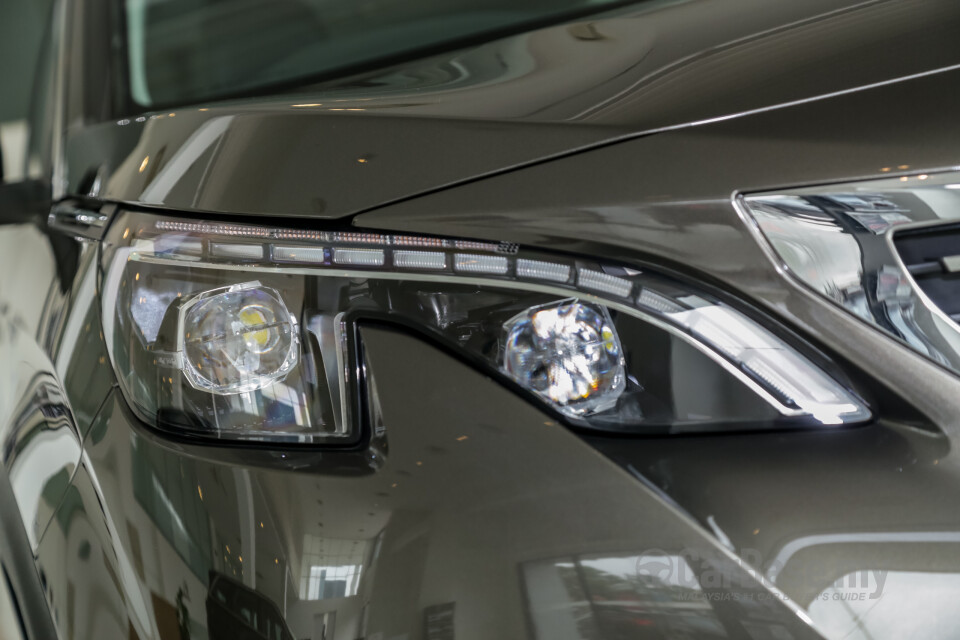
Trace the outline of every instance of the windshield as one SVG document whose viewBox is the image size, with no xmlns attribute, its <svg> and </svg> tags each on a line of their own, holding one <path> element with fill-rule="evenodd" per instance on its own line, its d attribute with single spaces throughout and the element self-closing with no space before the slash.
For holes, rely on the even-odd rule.
<svg viewBox="0 0 960 640">
<path fill-rule="evenodd" d="M 402 58 L 498 35 L 599 11 L 625 2 L 612 0 L 125 0 L 130 95 L 142 107 L 188 104 L 215 98 L 258 92 L 302 80 L 317 79 L 377 64 L 389 64 Z"/>
</svg>

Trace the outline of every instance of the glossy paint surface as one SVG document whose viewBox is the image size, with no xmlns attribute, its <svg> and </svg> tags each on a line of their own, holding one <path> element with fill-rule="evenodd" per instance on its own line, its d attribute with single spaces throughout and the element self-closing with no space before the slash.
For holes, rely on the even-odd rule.
<svg viewBox="0 0 960 640">
<path fill-rule="evenodd" d="M 603 148 L 358 216 L 353 222 L 359 226 L 470 237 L 496 238 L 582 253 L 602 252 L 611 259 L 657 263 L 736 292 L 773 312 L 816 342 L 871 373 L 887 386 L 905 395 L 942 429 L 952 434 L 960 427 L 956 412 L 957 379 L 786 277 L 759 244 L 734 204 L 734 194 L 781 189 L 787 179 L 805 185 L 888 175 L 888 171 L 928 173 L 954 164 L 960 132 L 951 113 L 960 103 L 952 85 L 960 73 L 947 73 L 715 124 L 664 133 Z M 905 174 L 906 184 L 920 179 Z M 909 108 L 910 118 L 896 118 Z"/>
<path fill-rule="evenodd" d="M 894 424 L 881 424 L 872 427 L 805 438 L 803 434 L 764 434 L 759 436 L 648 442 L 607 441 L 594 443 L 614 459 L 639 471 L 709 526 L 726 534 L 740 555 L 808 612 L 827 638 L 897 638 L 919 633 L 926 637 L 949 638 L 956 623 L 951 604 L 960 589 L 960 523 L 955 505 L 958 473 L 950 437 Z"/>
<path fill-rule="evenodd" d="M 29 363 L 30 377 L 3 370 L 0 432 L 5 456 L 26 433 L 64 443 L 62 462 L 25 447 L 3 467 L 57 489 L 52 497 L 16 495 L 25 532 L 18 548 L 33 555 L 60 638 L 297 637 L 386 640 L 413 636 L 477 638 L 818 637 L 808 619 L 828 638 L 952 637 L 956 626 L 959 464 L 953 450 L 960 433 L 960 379 L 784 277 L 735 208 L 732 195 L 890 175 L 912 176 L 958 165 L 956 70 L 854 92 L 855 88 L 960 63 L 955 37 L 960 11 L 954 2 L 738 2 L 641 3 L 619 14 L 557 27 L 277 96 L 147 114 L 115 113 L 103 108 L 101 66 L 76 62 L 65 74 L 66 161 L 54 172 L 54 186 L 96 208 L 112 199 L 189 216 L 199 211 L 278 218 L 275 223 L 322 227 L 335 217 L 361 228 L 504 240 L 609 258 L 638 266 L 652 261 L 725 289 L 766 310 L 865 380 L 881 422 L 855 430 L 585 442 L 468 367 L 403 335 L 371 329 L 363 334 L 385 434 L 368 449 L 335 453 L 201 447 L 163 439 L 132 419 L 115 389 L 98 328 L 90 246 L 46 224 L 0 226 L 2 272 L 30 269 L 50 282 L 48 291 L 0 284 L 3 362 Z M 73 60 L 102 61 L 105 41 L 77 19 Z M 32 378 L 48 382 L 38 394 L 24 388 Z"/>
<path fill-rule="evenodd" d="M 168 625 L 187 624 L 192 637 L 225 637 L 216 600 L 218 588 L 207 590 L 208 576 L 240 599 L 222 602 L 230 615 L 253 626 L 247 612 L 259 608 L 261 622 L 276 614 L 296 637 L 316 636 L 317 623 L 336 616 L 333 638 L 428 636 L 445 627 L 456 638 L 656 637 L 686 633 L 704 637 L 746 637 L 746 628 L 772 637 L 819 638 L 785 602 L 758 584 L 727 552 L 630 477 L 531 406 L 457 360 L 414 338 L 385 329 L 362 329 L 367 369 L 376 391 L 376 422 L 384 427 L 374 456 L 330 451 L 291 462 L 268 450 L 249 455 L 244 466 L 231 465 L 229 450 L 166 443 L 134 424 L 114 393 L 86 439 L 84 463 L 40 548 L 39 563 L 62 636 L 77 638 L 121 637 L 131 629 L 140 637 L 164 637 Z"/>
<path fill-rule="evenodd" d="M 960 8 L 949 0 L 893 2 L 777 2 L 746 0 L 722 4 L 693 1 L 640 3 L 590 20 L 547 28 L 266 99 L 184 107 L 157 113 L 119 112 L 113 121 L 68 130 L 64 176 L 68 193 L 168 208 L 237 214 L 338 218 L 421 193 L 611 141 L 692 122 L 720 118 L 960 64 L 953 37 L 960 25 Z M 84 94 L 97 84 L 81 85 L 78 100 L 96 100 Z M 910 43 L 910 56 L 890 43 Z"/>
<path fill-rule="evenodd" d="M 2 306 L 2 324 L 0 328 L 0 343 L 5 363 L 0 383 L 4 396 L 0 406 L 0 437 L 2 441 L 2 463 L 17 501 L 31 546 L 36 546 L 51 515 L 68 485 L 80 457 L 80 436 L 67 394 L 60 384 L 56 365 L 34 336 L 28 318 L 38 323 L 41 305 L 33 304 L 15 308 L 8 302 Z M 25 242 L 27 247 L 45 249 L 43 237 L 31 228 L 8 230 L 8 239 L 13 237 Z"/>
<path fill-rule="evenodd" d="M 812 340 L 881 383 L 869 399 L 890 422 L 855 430 L 816 434 L 732 435 L 722 438 L 593 442 L 603 451 L 669 495 L 809 612 L 827 637 L 899 637 L 917 630 L 932 637 L 950 637 L 955 622 L 947 612 L 957 590 L 955 503 L 960 465 L 954 452 L 960 427 L 960 379 L 894 339 L 867 325 L 788 276 L 764 250 L 735 206 L 734 195 L 780 189 L 788 179 L 801 186 L 894 174 L 904 189 L 920 188 L 936 169 L 954 167 L 960 132 L 945 105 L 957 104 L 949 73 L 720 123 L 655 135 L 517 172 L 357 217 L 356 224 L 481 237 L 500 237 L 587 253 L 603 252 L 628 261 L 668 264 L 687 275 L 714 282 L 766 307 Z"/>
</svg>

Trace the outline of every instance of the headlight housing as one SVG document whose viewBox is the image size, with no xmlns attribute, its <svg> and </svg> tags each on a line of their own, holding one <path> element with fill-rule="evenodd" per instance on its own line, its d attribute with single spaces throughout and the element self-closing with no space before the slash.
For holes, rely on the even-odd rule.
<svg viewBox="0 0 960 640">
<path fill-rule="evenodd" d="M 389 321 L 445 345 L 573 426 L 619 432 L 648 433 L 850 424 L 871 418 L 864 403 L 815 360 L 733 306 L 696 287 L 659 274 L 526 250 L 512 245 L 436 238 L 278 228 L 191 220 L 124 212 L 112 223 L 102 245 L 102 297 L 104 333 L 120 387 L 128 403 L 145 422 L 173 434 L 233 440 L 263 440 L 295 444 L 350 443 L 361 435 L 358 406 L 362 362 L 354 328 L 364 321 Z"/>
</svg>

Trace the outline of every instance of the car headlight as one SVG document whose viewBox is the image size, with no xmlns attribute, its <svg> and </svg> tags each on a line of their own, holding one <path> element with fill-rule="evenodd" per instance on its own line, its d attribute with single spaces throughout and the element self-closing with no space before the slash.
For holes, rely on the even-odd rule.
<svg viewBox="0 0 960 640">
<path fill-rule="evenodd" d="M 919 353 L 960 374 L 960 272 L 960 228 L 955 221 L 960 215 L 960 172 L 906 176 L 745 196 L 739 203 L 777 263 L 794 278 L 871 325 L 900 340 Z"/>
<path fill-rule="evenodd" d="M 356 402 L 361 396 L 362 359 L 354 328 L 365 321 L 393 322 L 453 350 L 575 427 L 642 433 L 846 424 L 868 420 L 871 414 L 858 397 L 805 354 L 737 308 L 693 286 L 662 275 L 492 243 L 437 238 L 280 228 L 187 220 L 124 212 L 112 224 L 102 244 L 102 307 L 105 338 L 124 398 L 142 419 L 157 428 L 180 435 L 296 443 L 348 443 L 362 434 Z"/>
</svg>

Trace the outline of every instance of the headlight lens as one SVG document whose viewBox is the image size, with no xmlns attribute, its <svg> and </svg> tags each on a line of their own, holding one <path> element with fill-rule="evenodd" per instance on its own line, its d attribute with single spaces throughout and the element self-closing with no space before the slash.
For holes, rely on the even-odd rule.
<svg viewBox="0 0 960 640">
<path fill-rule="evenodd" d="M 248 282 L 206 292 L 192 298 L 180 308 L 177 336 L 180 367 L 187 381 L 196 389 L 222 395 L 232 395 L 261 389 L 283 379 L 297 363 L 299 356 L 299 337 L 296 318 L 288 311 L 278 291 L 260 286 L 258 282 Z"/>
<path fill-rule="evenodd" d="M 126 212 L 115 220 L 104 240 L 102 297 L 105 337 L 124 397 L 144 421 L 174 434 L 237 440 L 265 440 L 293 443 L 348 442 L 359 436 L 357 402 L 361 362 L 353 328 L 365 321 L 390 321 L 442 343 L 529 395 L 572 425 L 588 428 L 647 433 L 854 423 L 871 417 L 862 401 L 815 362 L 737 309 L 693 287 L 661 275 L 518 249 L 511 245 L 434 238 L 270 228 L 247 225 L 188 221 Z"/>
<path fill-rule="evenodd" d="M 503 370 L 522 386 L 533 391 L 572 417 L 595 414 L 614 407 L 625 387 L 625 365 L 620 342 L 609 314 L 605 309 L 585 304 L 575 298 L 525 310 L 504 324 Z"/>
</svg>

